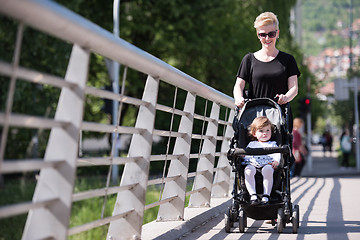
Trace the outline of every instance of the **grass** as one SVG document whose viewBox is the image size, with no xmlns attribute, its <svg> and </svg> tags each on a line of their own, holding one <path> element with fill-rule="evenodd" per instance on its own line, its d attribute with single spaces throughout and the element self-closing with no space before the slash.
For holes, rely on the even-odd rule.
<svg viewBox="0 0 360 240">
<path fill-rule="evenodd" d="M 26 201 L 31 201 L 36 184 L 35 178 L 23 177 L 18 178 L 12 178 L 6 179 L 4 188 L 0 189 L 0 206 L 8 205 Z M 82 225 L 86 223 L 100 219 L 104 201 L 104 197 L 97 197 L 81 201 L 74 202 L 72 206 L 70 222 L 70 228 L 76 226 Z M 6 240 L 21 239 L 22 233 L 26 222 L 27 214 L 23 214 L 15 217 L 0 219 L 0 240 Z M 108 225 L 104 225 L 69 237 L 69 239 L 74 240 L 102 239 L 106 238 L 108 227 Z M 103 178 L 91 177 L 93 178 L 82 178 L 77 180 L 74 190 L 74 193 L 91 189 L 102 188 L 104 180 Z M 150 186 L 147 191 L 146 196 L 146 205 L 158 201 L 160 194 L 160 186 Z M 149 209 L 144 212 L 143 224 L 150 222 L 156 219 L 159 207 L 159 206 Z M 106 205 L 104 209 L 104 217 L 111 216 L 116 199 L 116 195 L 112 195 L 107 198 Z M 186 197 L 186 206 L 188 205 L 189 197 Z M 192 186 L 188 186 L 187 192 L 191 187 Z"/>
<path fill-rule="evenodd" d="M 350 153 L 349 156 L 349 167 L 356 167 L 356 156 L 355 158 L 354 154 Z M 338 162 L 339 166 L 342 166 L 342 162 L 343 156 L 341 151 L 339 149 L 338 154 Z"/>
<path fill-rule="evenodd" d="M 19 203 L 22 202 L 31 201 L 36 184 L 36 180 L 31 180 L 26 177 L 19 178 L 13 178 L 5 179 L 5 184 L 4 188 L 0 188 L 0 206 Z M 27 214 L 24 214 L 4 219 L 0 219 L 0 240 L 21 239 L 23 229 L 25 225 Z"/>
</svg>

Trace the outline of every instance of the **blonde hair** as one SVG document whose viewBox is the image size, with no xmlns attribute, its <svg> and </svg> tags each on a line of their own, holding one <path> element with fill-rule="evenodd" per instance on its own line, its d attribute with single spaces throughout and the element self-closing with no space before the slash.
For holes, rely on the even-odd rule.
<svg viewBox="0 0 360 240">
<path fill-rule="evenodd" d="M 256 117 L 251 124 L 250 127 L 249 135 L 253 137 L 258 129 L 264 128 L 265 127 L 269 125 L 271 126 L 271 133 L 275 132 L 274 131 L 274 126 L 269 119 L 265 116 L 258 116 L 260 117 Z"/>
<path fill-rule="evenodd" d="M 304 121 L 300 118 L 295 118 L 293 121 L 293 128 L 297 129 L 301 128 L 304 123 Z"/>
<path fill-rule="evenodd" d="M 263 12 L 265 13 L 261 13 L 256 19 L 254 23 L 254 28 L 258 29 L 259 27 L 264 26 L 265 26 L 269 25 L 274 24 L 278 30 L 279 26 L 279 22 L 276 15 L 274 13 L 270 12 Z"/>
</svg>

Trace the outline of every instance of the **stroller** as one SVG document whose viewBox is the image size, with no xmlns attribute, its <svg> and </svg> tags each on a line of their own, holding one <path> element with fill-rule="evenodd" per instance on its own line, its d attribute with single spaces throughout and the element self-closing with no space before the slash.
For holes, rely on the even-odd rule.
<svg viewBox="0 0 360 240">
<path fill-rule="evenodd" d="M 292 223 L 292 232 L 296 234 L 299 227 L 299 206 L 291 204 L 290 183 L 290 168 L 292 139 L 292 135 L 289 131 L 289 102 L 286 106 L 284 115 L 278 104 L 271 99 L 265 98 L 258 98 L 246 102 L 240 113 L 238 110 L 234 119 L 233 128 L 235 133 L 231 141 L 230 148 L 228 152 L 228 159 L 235 175 L 232 194 L 233 198 L 232 204 L 227 210 L 225 214 L 225 230 L 228 234 L 234 226 L 234 222 L 239 222 L 239 230 L 242 234 L 247 226 L 247 217 L 257 220 L 271 220 L 272 225 L 277 227 L 277 232 L 282 233 L 284 228 L 287 223 Z M 281 153 L 281 160 L 279 165 L 274 172 L 274 179 L 269 204 L 265 205 L 250 205 L 250 197 L 245 185 L 245 180 L 244 173 L 245 165 L 241 164 L 244 155 L 263 155 L 272 153 Z M 260 116 L 267 116 L 275 127 L 271 140 L 276 141 L 279 147 L 259 148 L 245 148 L 250 140 L 248 129 L 254 118 Z M 255 177 L 257 194 L 261 199 L 263 191 L 262 176 L 261 171 L 257 171 Z"/>
</svg>

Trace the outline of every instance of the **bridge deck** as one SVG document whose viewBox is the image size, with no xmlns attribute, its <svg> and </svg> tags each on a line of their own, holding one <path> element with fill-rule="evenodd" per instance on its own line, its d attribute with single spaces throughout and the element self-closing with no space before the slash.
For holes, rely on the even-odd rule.
<svg viewBox="0 0 360 240">
<path fill-rule="evenodd" d="M 201 227 L 207 224 L 211 219 L 220 217 L 220 218 L 224 216 L 225 209 L 231 204 L 230 196 L 226 198 L 211 198 L 210 208 L 185 208 L 185 212 L 184 214 L 185 218 L 184 221 L 180 221 L 152 222 L 147 224 L 143 226 L 142 233 L 142 240 L 159 239 L 176 239 L 182 237 L 192 231 L 197 227 Z"/>
<path fill-rule="evenodd" d="M 300 205 L 300 227 L 297 234 L 292 234 L 292 225 L 287 225 L 282 234 L 278 234 L 276 228 L 264 221 L 254 221 L 248 218 L 248 228 L 245 229 L 245 233 L 240 234 L 236 224 L 233 233 L 228 234 L 224 230 L 224 221 L 223 215 L 219 215 L 200 228 L 188 235 L 183 239 L 253 239 L 257 239 L 261 240 L 268 239 L 288 240 L 297 239 L 312 239 L 316 240 L 329 239 L 347 239 L 351 240 L 360 239 L 360 207 L 356 202 L 356 198 L 360 197 L 360 189 L 355 187 L 360 184 L 360 178 L 303 178 L 294 180 L 293 186 L 294 190 L 293 195 L 294 202 Z"/>
<path fill-rule="evenodd" d="M 297 234 L 292 234 L 292 225 L 288 224 L 281 235 L 277 233 L 276 227 L 263 221 L 255 221 L 248 218 L 248 228 L 245 229 L 245 233 L 240 233 L 236 223 L 230 234 L 224 231 L 224 213 L 225 205 L 231 203 L 225 199 L 214 199 L 223 210 L 218 209 L 214 212 L 202 210 L 209 218 L 198 220 L 193 219 L 189 222 L 168 222 L 144 225 L 143 231 L 143 239 L 187 239 L 210 239 L 214 240 L 219 239 L 250 239 L 254 240 L 275 239 L 281 240 L 304 239 L 324 240 L 329 239 L 344 239 L 355 240 L 360 239 L 360 207 L 357 200 L 360 196 L 360 188 L 358 188 L 360 181 L 360 177 L 339 177 L 337 178 L 293 178 L 292 183 L 293 193 L 292 198 L 294 203 L 300 205 L 300 227 Z M 191 219 L 193 214 L 198 214 L 202 209 L 187 209 L 187 216 Z"/>
<path fill-rule="evenodd" d="M 170 222 L 164 223 L 156 229 L 154 223 L 144 226 L 143 239 L 150 239 L 177 239 L 181 233 L 181 239 L 253 239 L 257 240 L 272 239 L 284 240 L 299 239 L 312 239 L 316 240 L 329 239 L 346 239 L 353 240 L 360 239 L 360 206 L 357 201 L 360 197 L 360 176 L 354 169 L 340 170 L 336 162 L 336 156 L 324 158 L 320 146 L 315 146 L 312 156 L 314 161 L 314 170 L 311 174 L 308 170 L 304 169 L 304 175 L 319 175 L 319 177 L 308 177 L 294 178 L 291 180 L 292 202 L 300 206 L 300 227 L 297 234 L 292 234 L 292 225 L 288 223 L 281 235 L 277 233 L 276 227 L 263 221 L 255 221 L 248 218 L 248 226 L 245 230 L 245 233 L 240 233 L 236 222 L 231 234 L 224 231 L 224 214 L 226 207 L 232 201 L 225 198 L 217 199 L 213 199 L 212 208 L 217 209 L 212 214 L 210 209 L 203 210 L 208 218 L 201 221 L 193 221 L 187 224 L 183 222 L 178 223 Z M 191 214 L 202 209 L 186 209 L 189 219 L 192 218 Z M 159 231 L 157 235 L 150 235 L 152 227 L 154 231 Z M 173 228 L 173 230 L 165 234 L 163 233 Z M 340 176 L 334 177 L 328 175 L 335 175 L 335 173 Z M 326 161 L 328 167 L 323 167 Z M 319 169 L 320 165 L 323 169 Z"/>
</svg>

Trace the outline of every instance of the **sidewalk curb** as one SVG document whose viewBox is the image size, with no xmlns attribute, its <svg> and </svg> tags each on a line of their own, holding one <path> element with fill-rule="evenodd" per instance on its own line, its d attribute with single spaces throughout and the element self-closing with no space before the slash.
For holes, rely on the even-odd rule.
<svg viewBox="0 0 360 240">
<path fill-rule="evenodd" d="M 349 177 L 360 176 L 360 171 L 353 167 L 348 168 L 343 170 L 342 167 L 339 163 L 338 156 L 338 151 L 332 151 L 328 157 L 328 152 L 325 154 L 323 151 L 322 146 L 318 145 L 312 145 L 311 150 L 312 150 L 311 154 L 312 162 L 312 168 L 311 172 L 308 165 L 310 163 L 307 161 L 301 174 L 301 177 L 311 177 L 315 178 L 330 177 Z"/>
<path fill-rule="evenodd" d="M 215 207 L 208 210 L 203 213 L 184 222 L 183 224 L 176 228 L 171 230 L 164 234 L 154 239 L 155 240 L 163 240 L 174 239 L 178 239 L 191 232 L 195 230 L 195 228 L 201 226 L 213 218 L 217 216 L 226 212 L 227 207 L 231 205 L 231 203 L 232 199 L 229 199 L 229 200 Z"/>
<path fill-rule="evenodd" d="M 193 215 L 190 211 L 202 211 L 202 213 L 195 215 L 190 217 L 184 221 L 170 222 L 156 222 L 154 221 L 147 224 L 146 229 L 144 233 L 144 239 L 150 239 L 150 229 L 156 226 L 152 224 L 163 224 L 163 231 L 165 227 L 165 230 L 160 235 L 156 234 L 158 236 L 152 236 L 151 239 L 158 240 L 179 239 L 196 230 L 196 228 L 200 227 L 205 224 L 212 219 L 220 215 L 225 213 L 227 209 L 231 204 L 232 198 L 228 198 L 224 200 L 223 198 L 219 198 L 220 203 L 213 207 L 209 208 L 185 208 L 185 215 Z M 175 223 L 177 225 L 171 225 Z M 211 199 L 216 201 L 216 199 Z M 165 225 L 170 224 L 167 226 Z"/>
</svg>

